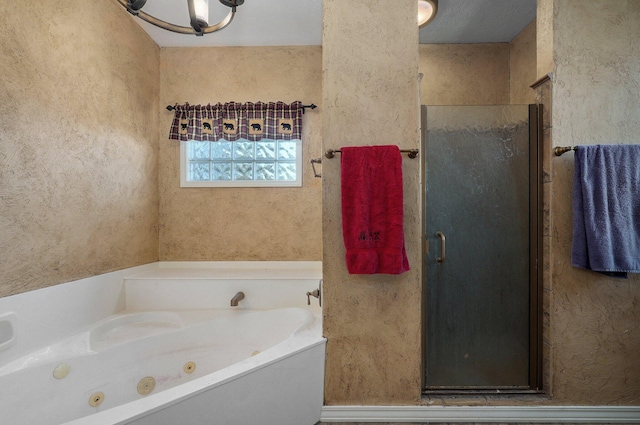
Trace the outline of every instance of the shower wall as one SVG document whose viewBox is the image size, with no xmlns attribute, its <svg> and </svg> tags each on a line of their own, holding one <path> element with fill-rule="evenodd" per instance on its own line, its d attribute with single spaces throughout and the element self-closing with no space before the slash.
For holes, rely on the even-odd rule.
<svg viewBox="0 0 640 425">
<path fill-rule="evenodd" d="M 321 127 L 322 105 L 321 66 L 322 50 L 320 46 L 300 47 L 255 47 L 167 48 L 161 50 L 160 117 L 160 234 L 160 260 L 322 260 L 321 178 L 314 178 L 309 159 L 321 157 Z M 174 113 L 163 110 L 165 106 L 177 103 L 204 104 L 233 101 L 239 102 L 280 101 L 289 102 L 299 100 L 306 104 L 315 103 L 319 108 L 307 111 L 303 116 L 303 187 L 288 188 L 181 188 L 179 174 L 180 142 L 167 139 Z"/>
<path fill-rule="evenodd" d="M 537 75 L 536 60 L 537 56 L 536 41 L 536 20 L 533 20 L 509 45 L 509 60 L 510 104 L 532 104 L 536 102 L 535 92 L 530 87 L 533 82 L 537 80 Z"/>
<path fill-rule="evenodd" d="M 553 29 L 554 25 L 554 4 L 555 0 L 537 0 L 536 25 L 536 76 L 535 80 L 538 80 L 554 70 L 554 63 L 553 54 L 554 56 L 553 39 L 554 33 Z"/>
<path fill-rule="evenodd" d="M 335 159 L 323 159 L 322 197 L 323 219 L 323 276 L 324 280 L 323 317 L 324 335 L 328 338 L 325 379 L 325 404 L 399 404 L 416 402 L 420 395 L 420 301 L 421 297 L 419 174 L 420 160 L 402 156 L 403 175 L 405 243 L 411 270 L 400 275 L 351 275 L 346 271 L 344 246 L 341 232 L 340 159 L 337 154 Z M 345 146 L 396 144 L 403 149 L 419 147 L 418 105 L 418 32 L 415 27 L 417 4 L 414 0 L 385 0 L 372 2 L 368 0 L 324 0 L 323 5 L 323 95 L 325 107 L 323 114 L 323 147 L 336 149 Z"/>
<path fill-rule="evenodd" d="M 6 296 L 158 260 L 158 208 L 157 161 L 159 69 L 159 49 L 116 2 L 71 0 L 63 2 L 0 2 L 0 254 L 0 296 Z"/>
<path fill-rule="evenodd" d="M 640 3 L 636 1 L 620 1 L 614 5 L 596 0 L 575 1 L 565 0 L 538 0 L 538 17 L 535 31 L 528 27 L 511 43 L 511 103 L 521 103 L 520 94 L 514 94 L 514 78 L 530 84 L 552 72 L 554 78 L 539 85 L 535 90 L 536 102 L 544 104 L 544 229 L 544 346 L 543 350 L 544 388 L 551 397 L 549 403 L 566 404 L 605 405 L 609 404 L 638 405 L 640 398 L 640 365 L 636 360 L 640 347 L 640 341 L 634 333 L 640 323 L 640 278 L 634 274 L 626 282 L 573 268 L 570 264 L 572 230 L 571 193 L 573 178 L 573 153 L 567 153 L 560 157 L 551 157 L 552 147 L 593 143 L 640 143 L 640 91 L 640 52 L 635 41 L 640 35 Z M 524 70 L 536 69 L 536 75 L 532 78 L 514 70 L 514 56 L 530 57 Z M 531 51 L 532 38 L 535 38 L 535 54 L 518 55 L 518 51 Z M 504 400 L 492 400 L 491 403 L 504 403 Z"/>
<path fill-rule="evenodd" d="M 639 143 L 640 80 L 640 53 L 634 40 L 640 38 L 640 4 L 636 1 L 605 2 L 599 1 L 539 0 L 535 30 L 530 26 L 514 40 L 505 56 L 490 56 L 492 45 L 485 52 L 475 55 L 473 49 L 484 50 L 484 45 L 465 46 L 449 45 L 419 46 L 422 102 L 445 104 L 520 103 L 532 96 L 526 89 L 517 90 L 552 72 L 555 78 L 536 88 L 535 100 L 545 105 L 544 193 L 545 197 L 544 232 L 545 253 L 544 286 L 544 385 L 551 399 L 540 399 L 539 403 L 601 405 L 612 404 L 637 405 L 640 398 L 640 365 L 636 360 L 640 341 L 635 333 L 639 323 L 640 287 L 637 275 L 625 282 L 572 268 L 570 264 L 571 223 L 571 195 L 573 156 L 570 152 L 558 158 L 550 158 L 551 147 L 587 143 Z M 327 300 L 326 312 L 330 312 L 332 326 L 346 334 L 345 341 L 333 341 L 340 346 L 328 351 L 326 398 L 328 404 L 420 404 L 419 386 L 408 371 L 414 370 L 413 355 L 418 346 L 415 333 L 406 330 L 398 334 L 387 331 L 413 317 L 419 310 L 418 300 L 383 285 L 374 280 L 368 286 L 353 282 L 349 275 L 341 274 L 335 285 L 351 287 L 339 290 L 341 295 Z M 436 403 L 491 404 L 517 404 L 523 401 L 499 399 L 474 400 L 429 400 Z M 481 62 L 487 58 L 506 61 L 512 69 L 509 73 L 486 72 L 492 66 Z M 325 267 L 340 267 L 340 252 L 325 252 Z M 339 207 L 339 200 L 325 197 L 325 210 Z M 329 229 L 338 218 L 326 215 L 324 221 Z M 494 87 L 498 95 L 478 89 L 484 84 Z M 406 312 L 399 319 L 390 313 L 401 308 Z M 406 232 L 420 232 L 419 228 L 404 227 Z M 410 161 L 403 159 L 403 167 L 411 167 Z M 513 60 L 524 60 L 522 66 Z M 375 336 L 377 344 L 369 343 Z M 379 327 L 378 318 L 385 323 Z"/>
<path fill-rule="evenodd" d="M 551 280 L 545 289 L 546 296 L 550 298 L 549 315 L 551 385 L 554 401 L 560 403 L 640 405 L 640 339 L 638 332 L 640 321 L 640 276 L 631 274 L 629 280 L 620 280 L 574 268 L 570 264 L 572 231 L 571 194 L 574 166 L 573 152 L 550 159 L 551 171 L 544 186 L 550 196 L 549 248 Z M 640 37 L 640 0 L 621 0 L 616 2 L 555 0 L 553 4 L 553 38 L 553 58 L 553 80 L 540 89 L 542 102 L 553 103 L 552 116 L 553 146 L 591 144 L 640 143 L 640 47 L 637 41 Z"/>
<path fill-rule="evenodd" d="M 530 86 L 537 78 L 536 57 L 536 20 L 533 20 L 511 43 L 467 44 L 419 44 L 420 72 L 424 74 L 420 87 L 421 91 L 421 105 L 479 105 L 502 104 L 526 104 L 535 103 L 535 93 Z"/>
<path fill-rule="evenodd" d="M 421 291 L 420 283 L 408 278 L 363 277 L 347 275 L 345 268 L 340 229 L 339 158 L 323 162 L 323 195 L 325 251 L 325 333 L 329 338 L 327 360 L 325 400 L 326 404 L 420 404 Z M 510 55 L 513 43 L 462 45 L 419 45 L 418 71 L 424 74 L 420 87 L 421 103 L 451 105 L 508 104 L 511 96 Z M 331 77 L 336 74 L 324 74 L 332 87 L 329 98 L 361 97 L 363 88 L 360 73 L 355 72 L 354 81 L 345 81 L 343 75 L 335 82 Z M 410 197 L 405 203 L 405 234 L 413 244 L 420 233 L 419 210 L 411 203 L 420 201 Z M 405 194 L 419 196 L 419 162 L 404 157 Z M 336 50 L 326 57 L 327 67 L 354 54 L 360 61 L 364 55 L 348 43 L 337 43 L 331 46 Z M 362 137 L 342 141 L 324 135 L 324 148 L 334 148 L 346 143 L 381 144 L 371 130 L 364 129 Z M 517 60 L 522 66 L 535 68 L 535 55 L 520 54 Z M 393 140 L 403 148 L 418 146 L 419 141 L 407 136 Z M 375 62 L 384 60 L 370 52 L 370 60 L 359 69 L 379 66 L 386 69 L 388 65 Z M 337 125 L 346 119 L 341 112 L 327 120 L 338 131 L 347 125 Z M 535 26 L 526 35 L 519 37 L 517 43 L 535 44 Z M 391 96 L 392 91 L 377 85 L 371 97 Z M 513 81 L 519 86 L 532 84 L 519 74 Z M 421 265 L 417 258 L 411 263 L 415 270 Z M 419 246 L 408 249 L 415 258 Z M 346 16 L 356 16 L 362 11 L 352 10 Z M 376 110 L 374 104 L 358 110 Z M 352 23 L 354 29 L 365 25 Z M 325 26 L 325 31 L 333 30 L 332 26 Z M 353 29 L 340 28 L 348 33 Z M 346 2 L 339 3 L 347 8 Z M 325 87 L 325 100 L 328 95 Z"/>
<path fill-rule="evenodd" d="M 490 44 L 419 44 L 419 62 L 420 72 L 424 74 L 420 84 L 421 93 L 421 104 L 428 105 L 465 105 L 508 104 L 510 95 L 509 43 L 492 43 Z"/>
</svg>

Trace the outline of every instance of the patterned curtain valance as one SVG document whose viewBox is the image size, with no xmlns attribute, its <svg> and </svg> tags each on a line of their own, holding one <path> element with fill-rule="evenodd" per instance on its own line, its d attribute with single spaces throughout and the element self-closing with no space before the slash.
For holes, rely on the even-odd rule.
<svg viewBox="0 0 640 425">
<path fill-rule="evenodd" d="M 234 102 L 204 106 L 200 105 L 192 106 L 188 104 L 175 106 L 175 113 L 170 132 L 169 139 L 184 141 L 194 140 L 199 141 L 235 141 L 239 139 L 246 139 L 252 141 L 258 141 L 262 139 L 284 140 L 301 139 L 302 133 L 302 117 L 303 109 L 301 101 L 296 101 L 290 104 L 279 102 L 238 103 Z"/>
</svg>

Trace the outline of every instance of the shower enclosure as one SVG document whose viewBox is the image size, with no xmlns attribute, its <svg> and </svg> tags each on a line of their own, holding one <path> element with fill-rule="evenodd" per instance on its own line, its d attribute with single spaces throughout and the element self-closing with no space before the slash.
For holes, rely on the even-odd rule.
<svg viewBox="0 0 640 425">
<path fill-rule="evenodd" d="M 423 106 L 423 160 L 424 318 L 424 391 L 429 392 L 527 392 L 540 390 L 541 300 L 541 165 L 538 143 L 540 106 L 536 105 L 501 105 L 495 106 Z"/>
</svg>

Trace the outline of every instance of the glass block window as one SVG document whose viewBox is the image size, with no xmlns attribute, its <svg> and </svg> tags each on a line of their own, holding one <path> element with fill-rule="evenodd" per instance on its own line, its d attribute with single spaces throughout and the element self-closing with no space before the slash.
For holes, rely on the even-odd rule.
<svg viewBox="0 0 640 425">
<path fill-rule="evenodd" d="M 277 140 L 263 139 L 257 142 L 240 139 L 236 141 L 191 141 L 181 142 L 181 187 L 255 187 L 302 186 L 302 147 L 301 140 Z"/>
</svg>

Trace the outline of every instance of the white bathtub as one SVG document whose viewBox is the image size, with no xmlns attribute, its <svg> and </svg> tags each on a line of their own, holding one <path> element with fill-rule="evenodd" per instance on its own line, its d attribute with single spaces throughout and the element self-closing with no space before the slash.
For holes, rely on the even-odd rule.
<svg viewBox="0 0 640 425">
<path fill-rule="evenodd" d="M 0 410 L 4 422 L 14 424 L 198 424 L 213 423 L 246 425 L 270 423 L 298 425 L 314 424 L 321 418 L 325 341 L 321 335 L 320 310 L 316 300 L 308 307 L 306 292 L 317 288 L 321 271 L 318 263 L 244 262 L 237 263 L 159 263 L 0 299 L 0 329 L 4 329 L 0 341 Z M 229 307 L 230 298 L 238 291 L 246 293 L 237 307 Z"/>
</svg>

